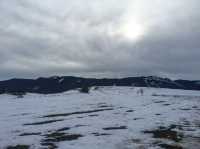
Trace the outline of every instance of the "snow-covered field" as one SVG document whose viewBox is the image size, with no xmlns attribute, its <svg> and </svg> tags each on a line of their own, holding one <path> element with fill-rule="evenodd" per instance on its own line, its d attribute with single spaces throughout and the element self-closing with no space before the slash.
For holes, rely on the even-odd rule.
<svg viewBox="0 0 200 149">
<path fill-rule="evenodd" d="M 28 148 L 33 149 L 57 148 L 62 149 L 157 149 L 161 148 L 168 149 L 200 149 L 200 91 L 194 91 L 174 90 L 166 89 L 144 88 L 144 95 L 138 95 L 137 92 L 140 88 L 123 87 L 100 87 L 99 89 L 90 91 L 90 94 L 83 94 L 76 91 L 71 91 L 60 94 L 46 95 L 32 94 L 28 94 L 21 98 L 9 95 L 0 95 L 0 149 L 11 149 L 15 148 L 24 149 Z"/>
</svg>

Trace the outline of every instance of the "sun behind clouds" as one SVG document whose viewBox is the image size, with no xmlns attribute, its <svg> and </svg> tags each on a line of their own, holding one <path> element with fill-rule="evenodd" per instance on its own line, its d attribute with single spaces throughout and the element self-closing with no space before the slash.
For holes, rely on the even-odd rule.
<svg viewBox="0 0 200 149">
<path fill-rule="evenodd" d="M 141 39 L 144 34 L 145 34 L 145 30 L 146 30 L 144 26 L 141 24 L 133 20 L 128 20 L 128 21 L 124 23 L 124 24 L 120 26 L 119 30 L 117 31 L 119 35 L 120 34 L 123 37 L 129 40 L 137 41 L 137 40 Z"/>
</svg>

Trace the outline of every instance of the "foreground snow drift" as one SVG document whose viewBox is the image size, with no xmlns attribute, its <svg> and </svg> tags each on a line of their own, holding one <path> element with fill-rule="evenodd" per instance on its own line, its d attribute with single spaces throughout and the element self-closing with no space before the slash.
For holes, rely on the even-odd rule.
<svg viewBox="0 0 200 149">
<path fill-rule="evenodd" d="M 96 90 L 92 90 L 90 94 L 82 94 L 77 91 L 72 91 L 60 94 L 48 95 L 27 94 L 23 99 L 8 95 L 0 95 L 0 148 L 18 148 L 23 149 L 29 148 L 36 149 L 43 148 L 76 149 L 142 149 L 150 148 L 157 149 L 162 148 L 179 149 L 184 148 L 199 149 L 200 143 L 200 92 L 196 91 L 173 90 L 165 89 L 144 88 L 144 96 L 136 94 L 140 88 L 122 87 L 102 87 Z"/>
</svg>

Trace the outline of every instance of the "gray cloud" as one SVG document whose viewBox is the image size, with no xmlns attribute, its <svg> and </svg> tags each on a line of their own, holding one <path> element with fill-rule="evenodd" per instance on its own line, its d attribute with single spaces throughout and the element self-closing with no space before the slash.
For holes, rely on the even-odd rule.
<svg viewBox="0 0 200 149">
<path fill-rule="evenodd" d="M 200 69 L 199 70 L 200 44 L 200 11 L 199 13 L 200 3 L 198 0 L 180 0 L 166 1 L 162 0 L 158 1 L 148 2 L 144 0 L 125 0 L 121 1 L 117 0 L 92 0 L 76 0 L 72 1 L 66 0 L 60 0 L 56 1 L 52 0 L 19 0 L 0 0 L 0 7 L 1 11 L 0 18 L 0 79 L 5 79 L 13 77 L 32 77 L 58 75 L 100 76 L 117 77 L 140 75 L 156 75 L 167 76 L 175 78 L 180 78 L 199 79 Z"/>
</svg>

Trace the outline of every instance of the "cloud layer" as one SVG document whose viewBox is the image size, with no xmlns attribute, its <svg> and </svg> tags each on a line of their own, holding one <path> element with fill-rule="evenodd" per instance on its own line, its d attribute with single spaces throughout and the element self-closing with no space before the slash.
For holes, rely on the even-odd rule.
<svg viewBox="0 0 200 149">
<path fill-rule="evenodd" d="M 42 0 L 19 0 L 0 0 L 0 7 L 1 11 L 0 18 L 0 79 L 5 79 L 15 77 L 32 77 L 58 75 L 100 76 L 118 77 L 140 75 L 158 75 L 179 78 L 199 79 L 200 70 L 199 68 L 200 46 L 200 11 L 200 2 L 197 0 L 175 0 L 171 1 L 157 0 L 153 1 L 139 0 L 125 0 L 121 1 L 117 0 L 83 0 L 75 0 L 71 1 L 67 0 Z"/>
</svg>

